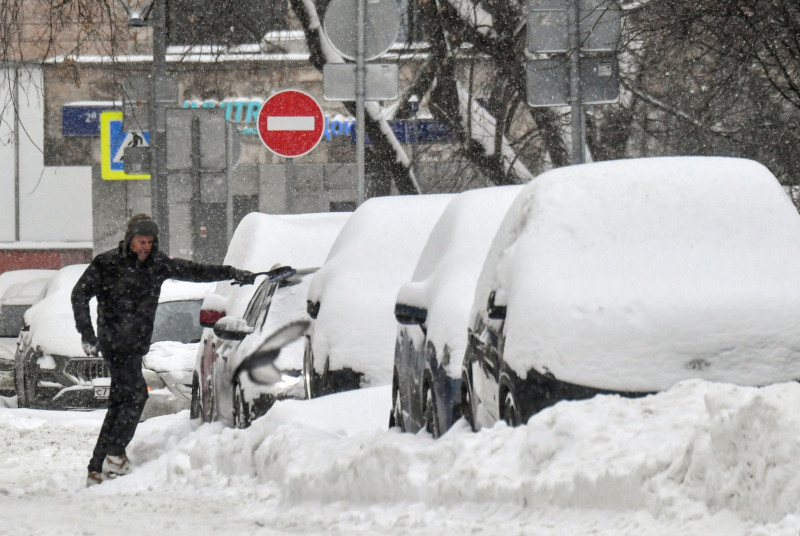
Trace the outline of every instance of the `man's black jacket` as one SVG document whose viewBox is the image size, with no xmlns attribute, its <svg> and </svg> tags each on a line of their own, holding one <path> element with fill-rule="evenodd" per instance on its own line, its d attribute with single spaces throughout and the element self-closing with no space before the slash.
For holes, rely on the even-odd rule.
<svg viewBox="0 0 800 536">
<path fill-rule="evenodd" d="M 72 304 L 76 327 L 85 342 L 97 342 L 101 352 L 145 355 L 149 351 L 154 319 L 162 284 L 167 278 L 198 282 L 206 282 L 233 279 L 236 269 L 226 265 L 207 265 L 179 259 L 173 259 L 154 248 L 149 257 L 142 261 L 121 242 L 119 247 L 96 256 L 76 284 L 72 292 Z M 89 300 L 96 295 L 98 303 L 97 338 L 94 332 L 90 317 Z"/>
</svg>

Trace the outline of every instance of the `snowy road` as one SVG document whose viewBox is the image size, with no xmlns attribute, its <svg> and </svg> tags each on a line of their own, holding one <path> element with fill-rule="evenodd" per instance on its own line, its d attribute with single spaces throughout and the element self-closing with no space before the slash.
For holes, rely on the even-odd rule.
<svg viewBox="0 0 800 536">
<path fill-rule="evenodd" d="M 319 399 L 281 403 L 247 430 L 230 430 L 218 424 L 199 425 L 188 420 L 187 412 L 148 420 L 141 425 L 128 453 L 138 467 L 132 474 L 90 489 L 84 489 L 85 467 L 104 412 L 47 412 L 12 408 L 14 399 L 0 399 L 0 535 L 124 535 L 140 530 L 160 534 L 378 534 L 471 534 L 726 535 L 798 535 L 800 528 L 800 385 L 786 384 L 759 390 L 689 381 L 664 394 L 637 400 L 603 397 L 581 403 L 563 403 L 534 417 L 525 428 L 510 429 L 501 425 L 474 435 L 461 424 L 439 440 L 384 430 L 391 396 L 388 388 L 371 389 Z"/>
</svg>

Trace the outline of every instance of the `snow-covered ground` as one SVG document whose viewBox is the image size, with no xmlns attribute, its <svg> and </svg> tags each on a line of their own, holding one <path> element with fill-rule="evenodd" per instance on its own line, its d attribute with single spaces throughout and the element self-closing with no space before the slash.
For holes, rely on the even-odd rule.
<svg viewBox="0 0 800 536">
<path fill-rule="evenodd" d="M 759 389 L 692 380 L 660 394 L 636 400 L 610 396 L 579 402 L 563 402 L 534 416 L 527 425 L 513 430 L 501 424 L 474 434 L 461 421 L 441 439 L 386 430 L 391 389 L 380 387 L 304 401 L 283 401 L 246 431 L 227 428 L 218 423 L 197 425 L 184 412 L 144 421 L 128 450 L 138 467 L 132 474 L 90 489 L 84 488 L 85 468 L 104 412 L 53 412 L 16 409 L 14 398 L 0 398 L 0 427 L 0 534 L 127 535 L 135 531 L 162 534 L 405 534 L 666 535 L 798 535 L 800 524 L 800 383 L 781 384 Z"/>
</svg>

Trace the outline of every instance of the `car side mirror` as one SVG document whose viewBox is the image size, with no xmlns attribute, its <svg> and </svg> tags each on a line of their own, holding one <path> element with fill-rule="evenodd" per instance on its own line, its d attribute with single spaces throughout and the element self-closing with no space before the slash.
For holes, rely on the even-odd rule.
<svg viewBox="0 0 800 536">
<path fill-rule="evenodd" d="M 263 384 L 273 384 L 281 380 L 281 373 L 274 364 L 278 357 L 282 348 L 305 335 L 310 325 L 309 321 L 305 319 L 298 319 L 282 326 L 268 336 L 262 344 L 251 354 L 244 359 L 235 371 L 235 375 L 245 371 L 253 382 Z"/>
<path fill-rule="evenodd" d="M 497 291 L 492 291 L 489 296 L 487 310 L 489 319 L 502 320 L 506 318 L 507 306 L 504 304 L 500 304 L 498 298 L 504 294 L 501 290 L 499 296 Z"/>
<path fill-rule="evenodd" d="M 320 309 L 320 303 L 318 300 L 317 302 L 307 301 L 307 312 L 311 319 L 316 319 Z"/>
<path fill-rule="evenodd" d="M 426 322 L 427 316 L 427 309 L 400 303 L 396 303 L 394 313 L 396 319 L 400 324 L 407 325 L 422 325 Z"/>
<path fill-rule="evenodd" d="M 253 332 L 253 327 L 249 326 L 244 319 L 228 316 L 226 316 L 219 320 L 214 326 L 213 331 L 219 337 L 225 340 L 241 341 L 248 335 Z"/>
</svg>

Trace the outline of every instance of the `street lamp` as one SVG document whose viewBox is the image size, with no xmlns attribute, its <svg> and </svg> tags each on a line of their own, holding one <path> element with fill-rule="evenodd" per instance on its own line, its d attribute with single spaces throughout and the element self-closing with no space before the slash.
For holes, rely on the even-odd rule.
<svg viewBox="0 0 800 536">
<path fill-rule="evenodd" d="M 150 0 L 144 8 L 136 9 L 131 8 L 124 0 L 118 0 L 123 7 L 128 15 L 128 26 L 133 27 L 143 27 L 148 16 L 154 0 Z"/>
</svg>

